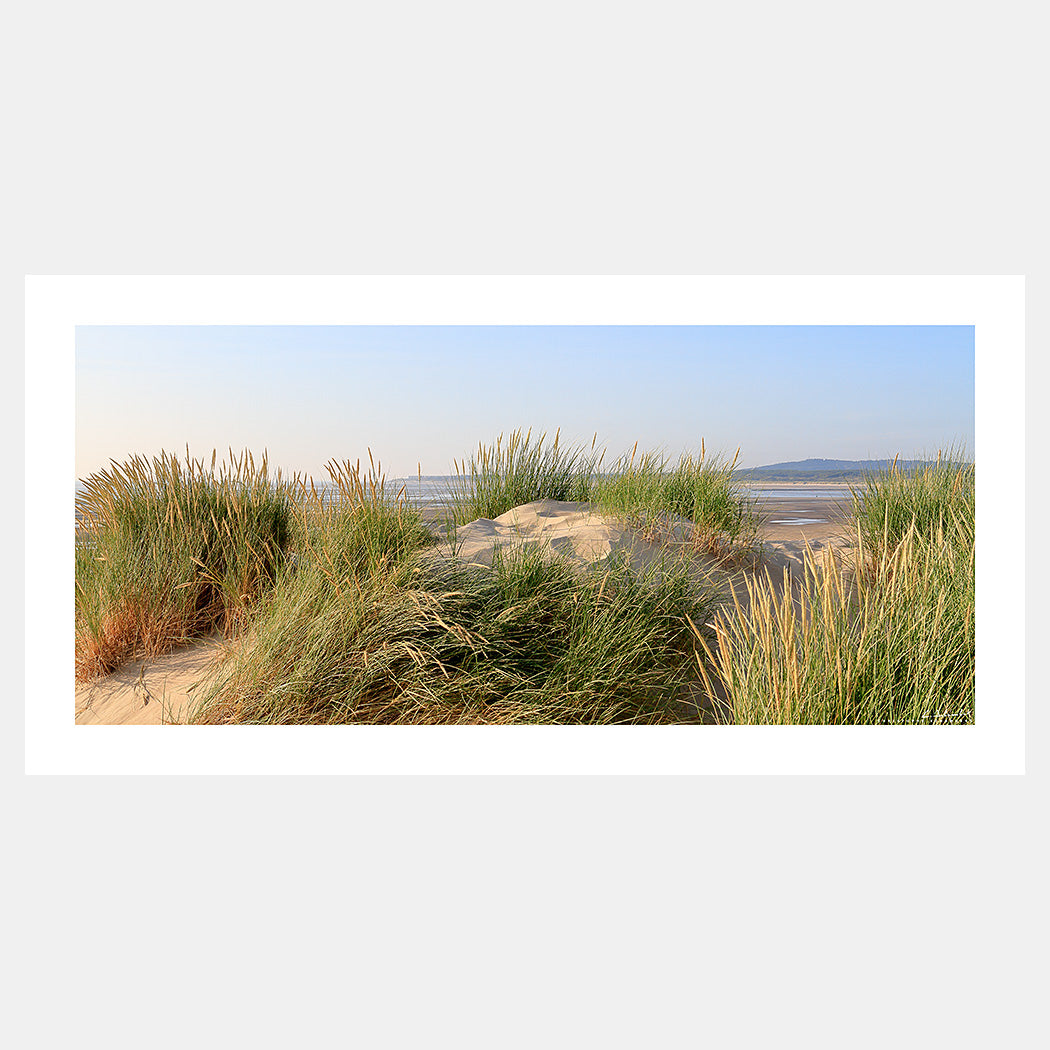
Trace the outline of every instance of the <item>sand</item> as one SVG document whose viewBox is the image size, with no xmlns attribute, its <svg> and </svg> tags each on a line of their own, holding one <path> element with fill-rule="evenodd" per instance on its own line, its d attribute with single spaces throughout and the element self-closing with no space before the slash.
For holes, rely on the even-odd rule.
<svg viewBox="0 0 1050 1050">
<path fill-rule="evenodd" d="M 681 517 L 662 523 L 659 540 L 648 544 L 638 532 L 594 512 L 589 504 L 541 500 L 515 508 L 495 519 L 482 519 L 456 529 L 452 539 L 441 525 L 432 527 L 446 542 L 441 552 L 448 556 L 454 544 L 456 556 L 466 561 L 490 566 L 495 546 L 519 543 L 543 547 L 582 566 L 601 567 L 611 556 L 624 555 L 640 568 L 660 551 L 662 540 L 687 543 L 692 531 L 692 523 Z M 801 497 L 766 501 L 760 510 L 768 520 L 760 532 L 763 545 L 762 567 L 772 570 L 801 565 L 807 545 L 817 554 L 826 547 L 840 549 L 850 544 L 849 528 L 842 519 L 843 504 L 836 500 Z M 705 567 L 721 568 L 713 559 L 696 557 Z"/>
<path fill-rule="evenodd" d="M 226 651 L 225 643 L 218 637 L 200 640 L 173 652 L 150 660 L 137 659 L 129 662 L 116 672 L 88 683 L 77 684 L 75 691 L 75 722 L 79 725 L 157 725 L 183 722 L 194 701 L 193 688 Z"/>
<path fill-rule="evenodd" d="M 625 557 L 637 572 L 649 571 L 664 553 L 664 544 L 685 548 L 692 530 L 691 523 L 679 518 L 665 523 L 660 535 L 652 540 L 616 521 L 595 513 L 589 504 L 541 500 L 516 508 L 494 519 L 482 519 L 456 529 L 453 543 L 442 526 L 431 526 L 441 539 L 430 556 L 455 558 L 491 566 L 496 545 L 525 544 L 539 546 L 553 557 L 562 557 L 584 570 L 599 570 L 613 558 Z M 193 689 L 229 650 L 223 640 L 212 637 L 149 661 L 135 660 L 109 676 L 75 687 L 75 723 L 156 725 L 183 722 L 194 702 Z M 839 517 L 842 506 L 831 500 L 800 496 L 766 503 L 762 509 L 766 517 L 783 522 L 763 526 L 761 560 L 747 567 L 726 568 L 711 557 L 691 554 L 691 566 L 697 576 L 728 595 L 730 589 L 747 606 L 747 577 L 766 572 L 779 585 L 787 568 L 790 580 L 800 577 L 807 543 L 817 554 L 825 547 L 840 549 L 849 544 L 848 531 Z"/>
<path fill-rule="evenodd" d="M 496 546 L 536 546 L 585 570 L 601 571 L 613 558 L 624 558 L 639 575 L 653 571 L 667 555 L 686 554 L 693 577 L 729 597 L 732 592 L 746 610 L 748 603 L 748 578 L 768 575 L 780 592 L 786 575 L 797 586 L 802 578 L 807 547 L 819 559 L 824 548 L 843 550 L 848 544 L 847 528 L 825 499 L 780 500 L 776 506 L 763 506 L 763 513 L 780 523 L 763 526 L 760 557 L 730 566 L 709 555 L 699 553 L 690 545 L 694 525 L 683 517 L 663 520 L 654 534 L 626 527 L 622 523 L 595 513 L 590 504 L 541 500 L 518 507 L 494 519 L 482 519 L 459 527 L 451 537 L 440 525 L 433 528 L 444 540 L 431 556 L 456 557 L 468 563 L 491 565 Z M 809 504 L 822 504 L 817 510 Z"/>
<path fill-rule="evenodd" d="M 633 538 L 630 530 L 593 512 L 589 504 L 546 500 L 539 500 L 513 509 L 495 519 L 481 519 L 459 527 L 450 535 L 444 526 L 434 526 L 435 533 L 445 541 L 433 553 L 447 557 L 453 556 L 464 562 L 491 566 L 496 548 L 521 545 L 541 548 L 582 566 L 599 566 L 616 554 L 630 550 Z"/>
</svg>

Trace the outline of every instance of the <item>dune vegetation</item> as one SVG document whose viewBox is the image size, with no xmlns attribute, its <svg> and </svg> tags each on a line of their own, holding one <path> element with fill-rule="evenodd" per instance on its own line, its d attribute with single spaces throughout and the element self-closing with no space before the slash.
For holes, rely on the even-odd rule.
<svg viewBox="0 0 1050 1050">
<path fill-rule="evenodd" d="M 294 570 L 284 573 L 230 660 L 204 685 L 193 720 L 199 723 L 576 724 L 674 722 L 699 682 L 688 623 L 708 616 L 716 600 L 712 591 L 696 587 L 684 562 L 663 561 L 639 577 L 624 562 L 608 565 L 599 573 L 582 573 L 538 548 L 521 547 L 496 550 L 491 568 L 432 555 L 437 538 L 403 497 L 389 496 L 374 464 L 364 477 L 358 467 L 328 465 L 341 498 L 325 501 L 312 492 L 305 503 L 303 539 Z"/>
<path fill-rule="evenodd" d="M 516 430 L 455 467 L 460 478 L 446 509 L 445 534 L 454 540 L 456 527 L 541 499 L 580 501 L 637 529 L 664 552 L 644 573 L 615 557 L 586 572 L 535 547 L 499 548 L 488 567 L 441 554 L 439 532 L 403 494 L 388 489 L 378 466 L 331 461 L 327 486 L 271 475 L 248 452 L 217 465 L 163 454 L 152 461 L 137 458 L 88 478 L 77 504 L 87 542 L 78 543 L 76 566 L 76 667 L 78 680 L 106 674 L 134 655 L 152 657 L 191 638 L 219 630 L 231 640 L 226 657 L 200 685 L 191 721 L 212 724 L 549 724 L 670 723 L 718 719 L 740 723 L 832 723 L 973 722 L 974 713 L 974 468 L 948 457 L 912 477 L 890 468 L 857 489 L 847 527 L 854 537 L 847 561 L 811 554 L 800 577 L 779 582 L 747 572 L 748 602 L 695 577 L 689 558 L 698 552 L 733 570 L 760 550 L 761 514 L 733 480 L 736 461 L 717 456 L 632 451 L 605 467 L 605 451 Z M 692 522 L 689 542 L 671 544 L 667 526 Z"/>
<path fill-rule="evenodd" d="M 448 511 L 455 524 L 463 524 L 481 518 L 493 519 L 513 508 L 542 498 L 569 501 L 589 501 L 599 479 L 605 452 L 596 450 L 596 435 L 589 450 L 577 446 L 565 447 L 560 442 L 560 431 L 550 441 L 544 433 L 534 439 L 531 431 L 519 430 L 512 431 L 506 439 L 501 435 L 490 445 L 480 444 L 470 460 L 454 461 L 452 495 Z"/>
<path fill-rule="evenodd" d="M 549 442 L 545 434 L 533 439 L 532 432 L 518 430 L 488 446 L 481 444 L 471 460 L 453 464 L 456 477 L 449 513 L 458 525 L 482 518 L 495 518 L 511 509 L 540 498 L 593 503 L 600 511 L 617 516 L 657 538 L 675 518 L 692 522 L 695 547 L 727 557 L 751 552 L 761 522 L 753 500 L 748 499 L 734 474 L 737 456 L 730 462 L 718 455 L 708 457 L 702 441 L 699 455 L 683 454 L 675 462 L 661 451 L 638 452 L 637 445 L 603 471 L 606 451 L 597 449 L 597 434 L 588 448 L 561 445 L 559 432 Z"/>
<path fill-rule="evenodd" d="M 153 657 L 191 638 L 218 629 L 231 635 L 246 624 L 254 608 L 272 586 L 296 529 L 300 483 L 269 476 L 265 456 L 258 463 L 248 452 L 217 465 L 214 453 L 209 467 L 187 455 L 184 462 L 166 452 L 151 460 L 137 457 L 88 478 L 75 504 L 87 541 L 77 543 L 75 569 L 75 654 L 77 679 L 83 680 L 110 672 L 137 653 Z"/>
<path fill-rule="evenodd" d="M 975 718 L 975 467 L 951 454 L 909 476 L 895 466 L 867 476 L 864 490 L 854 488 L 852 516 L 847 523 L 856 539 L 846 562 L 829 552 L 806 556 L 802 581 L 796 585 L 760 577 L 747 581 L 747 609 L 737 600 L 717 618 L 717 641 L 712 644 L 697 631 L 698 663 L 709 689 L 719 689 L 728 699 L 728 721 L 749 724 L 970 724 Z"/>
<path fill-rule="evenodd" d="M 690 662 L 689 614 L 702 615 L 703 604 L 691 594 L 685 574 L 649 587 L 621 565 L 600 574 L 582 574 L 530 547 L 499 552 L 492 566 L 465 565 L 453 559 L 424 559 L 417 550 L 389 562 L 382 571 L 345 572 L 346 560 L 332 565 L 316 563 L 281 584 L 234 656 L 205 687 L 194 721 L 209 723 L 558 723 L 667 722 L 681 717 L 674 704 L 696 673 Z"/>
</svg>

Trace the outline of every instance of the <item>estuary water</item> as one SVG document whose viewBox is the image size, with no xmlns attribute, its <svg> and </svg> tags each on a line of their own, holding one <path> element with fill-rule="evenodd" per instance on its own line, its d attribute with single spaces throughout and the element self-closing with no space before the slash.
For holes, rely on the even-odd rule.
<svg viewBox="0 0 1050 1050">
<path fill-rule="evenodd" d="M 452 476 L 413 477 L 387 479 L 385 487 L 387 495 L 394 496 L 403 490 L 405 496 L 410 502 L 423 505 L 446 503 L 456 486 L 462 488 L 469 479 L 458 479 Z M 850 496 L 849 488 L 842 486 L 769 486 L 755 487 L 744 485 L 739 487 L 741 494 L 764 500 L 795 500 L 799 499 L 848 500 Z M 326 487 L 319 487 L 318 492 L 326 501 L 338 498 L 336 490 Z M 77 496 L 82 490 L 82 483 L 78 482 L 76 488 Z"/>
<path fill-rule="evenodd" d="M 815 487 L 793 486 L 789 487 L 742 487 L 741 491 L 749 496 L 765 499 L 782 499 L 786 500 L 803 499 L 826 499 L 839 500 L 850 499 L 850 490 L 846 487 Z M 856 486 L 858 491 L 863 491 L 863 486 Z"/>
</svg>

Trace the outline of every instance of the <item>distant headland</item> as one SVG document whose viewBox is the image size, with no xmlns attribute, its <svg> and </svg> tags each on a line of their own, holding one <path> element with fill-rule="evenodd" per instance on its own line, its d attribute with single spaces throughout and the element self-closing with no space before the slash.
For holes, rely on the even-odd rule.
<svg viewBox="0 0 1050 1050">
<path fill-rule="evenodd" d="M 896 468 L 908 476 L 937 461 L 888 459 L 870 460 L 850 460 L 811 458 L 799 461 L 777 463 L 750 468 L 739 469 L 734 473 L 738 479 L 748 481 L 840 482 L 863 481 L 868 475 L 887 470 L 896 462 Z"/>
</svg>

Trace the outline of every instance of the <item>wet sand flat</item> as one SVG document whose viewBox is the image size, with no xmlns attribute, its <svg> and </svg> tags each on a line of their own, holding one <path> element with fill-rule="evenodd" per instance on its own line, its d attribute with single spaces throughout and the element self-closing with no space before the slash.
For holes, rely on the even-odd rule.
<svg viewBox="0 0 1050 1050">
<path fill-rule="evenodd" d="M 760 499 L 759 510 L 766 520 L 762 530 L 762 540 L 773 543 L 807 541 L 816 549 L 833 543 L 850 542 L 851 527 L 848 518 L 852 505 L 851 497 L 833 498 L 807 495 L 805 486 L 795 485 L 798 495 L 765 497 Z M 822 485 L 810 489 L 825 489 Z"/>
</svg>

